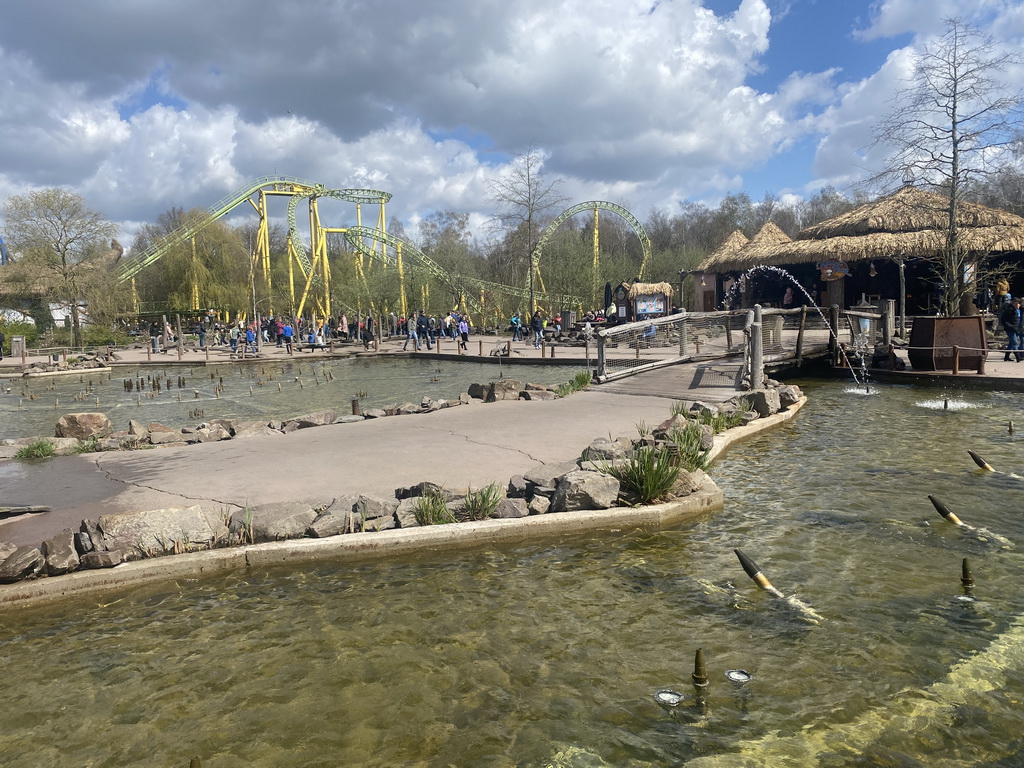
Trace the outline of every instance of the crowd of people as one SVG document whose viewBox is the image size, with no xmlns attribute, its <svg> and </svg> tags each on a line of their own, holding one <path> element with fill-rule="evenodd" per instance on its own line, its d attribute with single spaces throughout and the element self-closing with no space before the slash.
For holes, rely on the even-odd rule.
<svg viewBox="0 0 1024 768">
<path fill-rule="evenodd" d="M 415 310 L 406 317 L 391 312 L 377 318 L 370 314 L 350 318 L 346 312 L 316 320 L 269 315 L 246 321 L 225 322 L 211 316 L 193 319 L 185 329 L 198 339 L 199 347 L 229 347 L 232 354 L 256 354 L 261 347 L 271 345 L 291 353 L 293 349 L 325 349 L 333 342 L 357 342 L 367 350 L 381 337 L 404 339 L 403 351 L 425 347 L 430 351 L 439 339 L 449 338 L 457 342 L 461 349 L 467 350 L 472 326 L 469 316 L 457 310 L 442 314 L 431 314 L 423 310 Z M 512 340 L 531 344 L 539 350 L 549 332 L 560 338 L 565 330 L 560 312 L 547 317 L 540 309 L 531 314 L 514 312 L 509 319 L 507 329 L 512 335 Z M 169 322 L 154 321 L 139 328 L 151 337 L 154 350 L 166 352 L 167 345 L 177 341 L 176 330 Z M 581 319 L 586 327 L 604 322 L 603 312 L 586 312 Z"/>
</svg>

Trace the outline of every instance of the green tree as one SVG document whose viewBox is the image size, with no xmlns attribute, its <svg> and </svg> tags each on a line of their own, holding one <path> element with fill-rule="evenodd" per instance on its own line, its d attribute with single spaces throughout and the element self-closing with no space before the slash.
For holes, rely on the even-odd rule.
<svg viewBox="0 0 1024 768">
<path fill-rule="evenodd" d="M 90 292 L 101 290 L 111 282 L 109 267 L 120 256 L 121 248 L 112 240 L 118 228 L 98 212 L 91 210 L 80 195 L 64 188 L 49 188 L 11 197 L 6 200 L 3 209 L 4 224 L 18 279 L 35 291 L 40 292 L 51 300 L 67 305 L 70 312 L 74 346 L 82 343 L 80 303 L 88 301 Z"/>
</svg>

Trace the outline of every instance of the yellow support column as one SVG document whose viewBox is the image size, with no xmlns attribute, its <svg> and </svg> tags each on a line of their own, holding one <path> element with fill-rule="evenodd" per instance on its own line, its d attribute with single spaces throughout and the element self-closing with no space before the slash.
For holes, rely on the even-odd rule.
<svg viewBox="0 0 1024 768">
<path fill-rule="evenodd" d="M 407 302 L 404 278 L 404 270 L 402 256 L 402 246 L 399 242 L 396 247 L 396 262 L 399 279 L 400 293 L 400 310 L 402 316 L 408 318 Z"/>
<path fill-rule="evenodd" d="M 599 209 L 595 206 L 594 213 L 593 252 L 593 274 L 592 281 L 594 306 L 598 306 L 599 302 L 603 302 L 603 297 L 599 299 L 600 293 L 600 277 L 599 254 Z"/>
</svg>

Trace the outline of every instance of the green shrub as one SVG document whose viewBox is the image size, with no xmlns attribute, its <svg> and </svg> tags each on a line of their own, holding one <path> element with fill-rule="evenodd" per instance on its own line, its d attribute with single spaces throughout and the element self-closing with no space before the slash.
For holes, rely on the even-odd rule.
<svg viewBox="0 0 1024 768">
<path fill-rule="evenodd" d="M 620 464 L 602 466 L 603 471 L 615 477 L 627 488 L 635 493 L 644 505 L 666 497 L 678 479 L 680 468 L 676 464 L 670 451 L 664 448 L 652 448 L 648 446 L 643 446 L 636 450 Z"/>
<path fill-rule="evenodd" d="M 98 438 L 95 436 L 91 436 L 80 441 L 77 449 L 75 453 L 82 454 L 96 452 L 100 451 L 99 442 Z"/>
<path fill-rule="evenodd" d="M 28 460 L 35 459 L 48 458 L 53 457 L 56 453 L 56 449 L 51 441 L 44 439 L 40 439 L 18 450 L 14 457 L 17 459 Z"/>
<path fill-rule="evenodd" d="M 477 490 L 470 488 L 465 499 L 465 509 L 466 517 L 470 520 L 483 520 L 492 518 L 504 494 L 497 484 L 492 483 L 481 489 Z"/>
<path fill-rule="evenodd" d="M 581 371 L 574 376 L 570 381 L 559 385 L 554 389 L 559 396 L 564 396 L 579 391 L 585 390 L 592 383 L 592 374 L 588 371 Z"/>
<path fill-rule="evenodd" d="M 444 494 L 436 491 L 431 491 L 418 498 L 415 515 L 418 524 L 422 526 L 454 523 L 458 521 L 448 508 Z"/>
<path fill-rule="evenodd" d="M 702 431 L 698 422 L 690 421 L 682 428 L 674 428 L 666 436 L 667 442 L 675 446 L 678 453 L 678 466 L 687 471 L 702 470 L 707 468 L 709 450 L 701 448 L 702 438 Z"/>
</svg>

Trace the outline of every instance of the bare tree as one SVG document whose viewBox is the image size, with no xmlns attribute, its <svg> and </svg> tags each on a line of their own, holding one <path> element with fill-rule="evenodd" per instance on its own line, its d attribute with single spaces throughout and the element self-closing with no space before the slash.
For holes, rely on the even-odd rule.
<svg viewBox="0 0 1024 768">
<path fill-rule="evenodd" d="M 886 166 L 874 180 L 902 183 L 919 183 L 939 191 L 949 203 L 942 212 L 946 222 L 946 243 L 934 265 L 937 277 L 945 286 L 942 303 L 943 315 L 968 313 L 978 257 L 963 248 L 959 234 L 958 207 L 969 185 L 991 173 L 1001 160 L 1002 150 L 1019 139 L 1024 93 L 1010 89 L 1002 77 L 1007 68 L 1022 61 L 1018 53 L 999 50 L 991 38 L 960 19 L 946 19 L 946 32 L 918 55 L 909 85 L 894 96 L 891 110 L 876 127 L 875 143 L 893 149 Z"/>
<path fill-rule="evenodd" d="M 539 224 L 544 214 L 564 204 L 568 198 L 558 193 L 557 188 L 563 181 L 559 179 L 548 181 L 542 173 L 544 158 L 543 153 L 532 145 L 526 153 L 516 158 L 507 173 L 488 182 L 490 192 L 489 201 L 499 209 L 493 222 L 508 233 L 521 233 L 528 273 L 530 297 L 530 314 L 536 309 L 534 278 L 535 267 L 533 255 L 539 240 Z"/>
<path fill-rule="evenodd" d="M 50 188 L 8 198 L 4 203 L 3 216 L 11 250 L 16 256 L 14 265 L 25 282 L 51 299 L 67 304 L 70 310 L 74 346 L 81 345 L 81 322 L 79 302 L 86 299 L 90 289 L 109 279 L 108 268 L 122 250 L 112 239 L 118 228 L 99 213 L 88 208 L 80 195 L 63 188 Z"/>
</svg>

